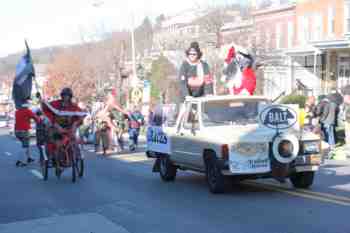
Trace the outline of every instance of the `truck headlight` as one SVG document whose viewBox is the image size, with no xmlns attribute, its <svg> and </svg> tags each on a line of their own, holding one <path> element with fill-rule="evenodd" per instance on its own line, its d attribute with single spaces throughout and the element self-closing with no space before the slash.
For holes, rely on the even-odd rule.
<svg viewBox="0 0 350 233">
<path fill-rule="evenodd" d="M 320 142 L 318 141 L 311 141 L 307 142 L 303 142 L 303 150 L 304 154 L 311 154 L 320 153 Z"/>
</svg>

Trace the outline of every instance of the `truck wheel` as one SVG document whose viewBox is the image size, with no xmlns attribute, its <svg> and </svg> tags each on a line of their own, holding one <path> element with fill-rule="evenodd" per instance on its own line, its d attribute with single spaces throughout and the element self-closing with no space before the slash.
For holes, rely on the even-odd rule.
<svg viewBox="0 0 350 233">
<path fill-rule="evenodd" d="M 295 173 L 290 176 L 290 179 L 294 187 L 299 188 L 308 188 L 313 184 L 314 176 L 315 172 L 311 171 L 307 171 L 309 172 L 305 172 Z"/>
<path fill-rule="evenodd" d="M 215 194 L 219 193 L 223 193 L 225 189 L 225 177 L 222 175 L 220 167 L 219 167 L 216 159 L 213 155 L 212 157 L 207 159 L 206 162 L 206 175 L 207 181 L 209 188 L 210 192 Z"/>
<path fill-rule="evenodd" d="M 159 172 L 162 180 L 166 182 L 173 181 L 174 181 L 176 176 L 177 170 L 176 166 L 171 162 L 168 156 L 164 155 L 163 155 L 159 158 L 160 160 L 160 168 Z"/>
</svg>

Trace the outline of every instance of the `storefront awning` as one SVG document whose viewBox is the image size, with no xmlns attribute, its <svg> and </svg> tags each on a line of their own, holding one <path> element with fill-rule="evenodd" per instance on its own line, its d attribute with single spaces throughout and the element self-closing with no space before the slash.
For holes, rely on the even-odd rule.
<svg viewBox="0 0 350 233">
<path fill-rule="evenodd" d="M 312 45 L 316 48 L 320 49 L 321 50 L 338 49 L 345 49 L 350 48 L 350 40 L 330 40 L 326 41 L 312 42 Z"/>
<path fill-rule="evenodd" d="M 285 53 L 285 55 L 293 57 L 302 56 L 308 56 L 317 54 L 321 54 L 323 52 L 317 48 L 316 48 L 312 46 L 306 46 L 304 47 L 303 47 L 287 50 L 283 53 Z"/>
</svg>

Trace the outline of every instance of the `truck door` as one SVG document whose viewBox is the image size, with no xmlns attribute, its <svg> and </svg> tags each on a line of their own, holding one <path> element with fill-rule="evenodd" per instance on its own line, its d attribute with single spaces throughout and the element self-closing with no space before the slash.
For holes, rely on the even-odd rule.
<svg viewBox="0 0 350 233">
<path fill-rule="evenodd" d="M 198 132 L 200 128 L 199 121 L 199 107 L 197 103 L 192 103 L 187 106 L 181 122 L 177 131 L 173 139 L 173 152 L 175 160 L 181 163 L 189 165 L 196 168 L 200 165 L 197 163 L 199 155 L 201 158 L 201 149 L 198 144 Z"/>
</svg>

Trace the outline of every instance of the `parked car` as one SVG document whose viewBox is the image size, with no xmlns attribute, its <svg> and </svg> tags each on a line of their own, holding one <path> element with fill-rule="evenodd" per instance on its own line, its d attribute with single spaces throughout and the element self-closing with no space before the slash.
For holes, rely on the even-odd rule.
<svg viewBox="0 0 350 233">
<path fill-rule="evenodd" d="M 211 96 L 198 98 L 187 98 L 178 116 L 174 127 L 169 127 L 150 124 L 147 133 L 147 156 L 156 159 L 153 171 L 159 173 L 163 181 L 174 181 L 178 170 L 190 170 L 205 173 L 210 191 L 214 193 L 224 192 L 225 184 L 227 179 L 244 179 L 275 178 L 280 181 L 289 178 L 293 185 L 298 188 L 307 188 L 312 185 L 315 173 L 318 169 L 321 161 L 320 154 L 321 140 L 317 135 L 301 130 L 298 123 L 298 106 L 272 104 L 267 98 L 259 96 Z"/>
</svg>

